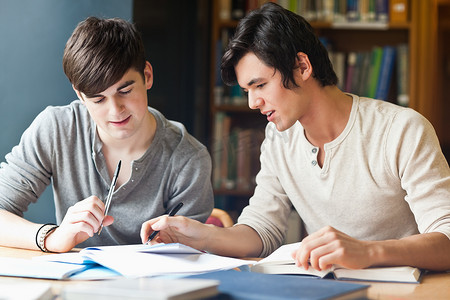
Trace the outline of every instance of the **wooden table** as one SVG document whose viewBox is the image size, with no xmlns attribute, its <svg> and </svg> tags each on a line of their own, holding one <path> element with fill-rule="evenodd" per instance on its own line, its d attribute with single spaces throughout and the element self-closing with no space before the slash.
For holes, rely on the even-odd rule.
<svg viewBox="0 0 450 300">
<path fill-rule="evenodd" d="M 371 285 L 368 291 L 369 299 L 431 299 L 436 300 L 443 299 L 450 300 L 450 272 L 445 273 L 431 273 L 425 274 L 420 284 L 396 283 L 363 282 Z M 39 251 L 27 250 L 0 246 L 0 257 L 12 257 L 30 259 L 35 256 L 46 255 L 48 254 Z M 73 282 L 69 281 L 47 280 L 43 280 L 51 283 L 54 291 L 56 294 L 65 284 L 72 284 Z M 34 281 L 42 279 L 37 279 L 5 277 L 0 277 L 0 282 Z"/>
</svg>

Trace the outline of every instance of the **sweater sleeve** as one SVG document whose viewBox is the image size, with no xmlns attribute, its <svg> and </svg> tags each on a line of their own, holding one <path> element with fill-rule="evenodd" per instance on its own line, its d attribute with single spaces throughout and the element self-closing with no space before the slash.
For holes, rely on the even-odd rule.
<svg viewBox="0 0 450 300">
<path fill-rule="evenodd" d="M 387 137 L 385 151 L 386 163 L 393 176 L 400 179 L 402 187 L 406 192 L 405 198 L 414 214 L 420 233 L 435 232 L 441 232 L 450 238 L 450 170 L 447 162 L 441 150 L 439 142 L 433 127 L 423 116 L 410 109 L 406 109 L 398 112 L 393 121 Z"/>
<path fill-rule="evenodd" d="M 244 224 L 254 229 L 259 235 L 263 244 L 263 249 L 259 257 L 264 257 L 270 254 L 281 245 L 286 234 L 288 224 L 287 223 L 288 217 L 292 209 L 292 205 L 281 184 L 277 175 L 277 168 L 272 151 L 282 151 L 276 148 L 281 137 L 273 134 L 276 130 L 270 122 L 266 128 L 266 137 L 261 147 L 261 154 L 260 158 L 261 164 L 261 169 L 257 175 L 256 180 L 256 186 L 254 194 L 249 201 L 249 205 L 245 207 L 238 220 L 238 224 Z"/>
<path fill-rule="evenodd" d="M 4 209 L 22 217 L 31 202 L 36 202 L 39 197 L 50 183 L 52 174 L 51 165 L 51 155 L 53 147 L 51 136 L 51 129 L 54 125 L 48 108 L 38 115 L 26 131 L 24 132 L 18 145 L 13 148 L 12 151 L 5 156 L 7 162 L 2 162 L 0 166 L 0 209 Z"/>
<path fill-rule="evenodd" d="M 171 189 L 170 197 L 168 201 L 168 207 L 175 207 L 179 202 L 183 202 L 184 205 L 180 214 L 187 217 L 203 222 L 205 222 L 211 213 L 214 206 L 214 200 L 211 182 L 211 170 L 212 168 L 210 156 L 206 148 L 202 147 L 186 161 L 182 163 L 179 161 L 174 163 L 174 167 L 179 170 L 172 172 L 176 178 L 175 182 Z"/>
</svg>

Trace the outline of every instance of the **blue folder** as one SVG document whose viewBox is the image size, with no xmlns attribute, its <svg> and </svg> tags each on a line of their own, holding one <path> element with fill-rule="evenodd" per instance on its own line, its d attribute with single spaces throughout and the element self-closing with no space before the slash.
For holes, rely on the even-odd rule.
<svg viewBox="0 0 450 300">
<path fill-rule="evenodd" d="M 190 278 L 214 279 L 221 281 L 218 289 L 221 294 L 217 299 L 242 300 L 266 300 L 306 299 L 311 300 L 340 298 L 349 299 L 367 299 L 367 293 L 368 285 L 358 284 L 325 279 L 320 279 L 295 275 L 281 275 L 254 273 L 243 271 L 227 270 L 225 271 L 220 271 L 188 276 Z"/>
</svg>

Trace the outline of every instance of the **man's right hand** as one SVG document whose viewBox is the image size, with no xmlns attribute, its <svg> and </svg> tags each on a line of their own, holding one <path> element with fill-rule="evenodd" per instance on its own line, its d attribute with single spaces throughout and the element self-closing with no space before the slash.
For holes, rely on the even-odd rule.
<svg viewBox="0 0 450 300">
<path fill-rule="evenodd" d="M 190 246 L 199 250 L 205 250 L 206 245 L 205 244 L 206 239 L 211 229 L 211 227 L 195 220 L 182 216 L 176 216 L 170 217 L 165 215 L 153 219 L 143 223 L 141 227 L 141 239 L 143 243 L 146 243 L 149 236 L 152 232 L 156 230 L 160 231 L 159 235 L 151 242 L 153 243 L 157 242 L 172 243 L 181 243 Z"/>
<path fill-rule="evenodd" d="M 93 236 L 100 228 L 103 220 L 103 226 L 107 226 L 113 223 L 114 220 L 112 216 L 104 216 L 105 205 L 97 196 L 90 196 L 69 208 L 60 226 L 47 237 L 45 241 L 45 245 L 48 250 L 52 252 L 67 252 L 74 248 L 75 246 Z"/>
</svg>

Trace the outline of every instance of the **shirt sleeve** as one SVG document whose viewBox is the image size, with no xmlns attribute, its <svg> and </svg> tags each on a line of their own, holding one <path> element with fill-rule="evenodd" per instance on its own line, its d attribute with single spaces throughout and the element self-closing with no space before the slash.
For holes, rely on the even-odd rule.
<svg viewBox="0 0 450 300">
<path fill-rule="evenodd" d="M 266 128 L 266 137 L 261 147 L 261 154 L 260 158 L 261 164 L 261 169 L 257 175 L 255 192 L 249 201 L 249 205 L 245 207 L 238 220 L 238 224 L 244 224 L 254 229 L 259 235 L 263 244 L 263 249 L 259 257 L 264 257 L 270 254 L 281 245 L 285 237 L 288 225 L 287 223 L 289 215 L 292 209 L 292 204 L 282 186 L 277 175 L 276 162 L 273 161 L 272 151 L 277 151 L 276 146 L 280 137 L 269 133 L 277 129 L 271 127 L 271 122 Z"/>
<path fill-rule="evenodd" d="M 179 202 L 183 202 L 184 205 L 179 214 L 197 220 L 201 222 L 205 222 L 211 213 L 214 206 L 214 200 L 211 181 L 211 170 L 212 168 L 210 155 L 204 146 L 183 163 L 179 161 L 173 165 L 180 167 L 177 171 L 172 172 L 176 178 L 175 183 L 173 184 L 168 203 L 168 207 L 175 207 Z"/>
<path fill-rule="evenodd" d="M 44 191 L 51 181 L 51 149 L 53 148 L 51 136 L 53 124 L 52 119 L 48 109 L 41 112 L 23 134 L 18 145 L 13 148 L 12 151 L 5 156 L 7 162 L 2 162 L 0 166 L 0 209 L 4 209 L 22 217 L 31 202 L 36 202 L 38 198 Z"/>
<path fill-rule="evenodd" d="M 411 109 L 407 109 L 399 112 L 393 120 L 387 139 L 385 151 L 386 163 L 395 178 L 400 178 L 402 187 L 407 193 L 405 198 L 414 214 L 420 233 L 435 232 L 441 232 L 450 238 L 450 170 L 447 162 L 443 154 L 437 137 L 433 127 L 424 117 Z"/>
</svg>

